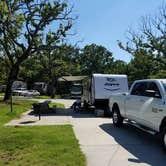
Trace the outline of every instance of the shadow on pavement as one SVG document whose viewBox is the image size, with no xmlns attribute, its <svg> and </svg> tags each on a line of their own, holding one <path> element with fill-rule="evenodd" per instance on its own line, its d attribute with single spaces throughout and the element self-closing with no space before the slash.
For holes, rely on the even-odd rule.
<svg viewBox="0 0 166 166">
<path fill-rule="evenodd" d="M 55 112 L 47 111 L 43 112 L 45 113 L 41 113 L 41 117 L 44 116 L 72 116 L 74 118 L 95 118 L 95 116 L 93 112 L 89 111 L 87 111 L 83 110 L 85 111 L 79 111 L 77 112 L 72 109 L 68 108 L 70 109 L 62 108 L 63 109 L 58 108 L 56 111 L 56 114 Z M 30 115 L 39 116 L 38 114 L 34 113 L 33 109 L 32 111 L 28 113 Z"/>
<path fill-rule="evenodd" d="M 29 124 L 37 122 L 35 121 L 23 121 L 25 122 L 20 122 L 20 124 Z"/>
<path fill-rule="evenodd" d="M 101 130 L 102 129 L 108 134 L 114 138 L 116 142 L 122 146 L 126 150 L 134 156 L 136 157 L 132 158 L 128 158 L 128 161 L 132 163 L 143 163 L 148 164 L 152 166 L 165 166 L 166 164 L 166 153 L 163 152 L 161 145 L 157 136 L 154 136 L 144 132 L 141 130 L 135 127 L 128 124 L 124 124 L 122 128 L 117 128 L 113 126 L 114 125 L 109 123 L 107 124 L 108 123 L 100 125 Z"/>
</svg>

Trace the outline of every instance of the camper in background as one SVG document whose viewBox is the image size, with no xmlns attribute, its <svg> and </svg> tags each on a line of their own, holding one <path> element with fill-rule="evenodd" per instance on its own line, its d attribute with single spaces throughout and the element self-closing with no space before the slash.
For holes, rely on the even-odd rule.
<svg viewBox="0 0 166 166">
<path fill-rule="evenodd" d="M 70 92 L 71 98 L 81 98 L 82 92 L 82 85 L 78 83 L 74 83 L 71 87 Z"/>
<path fill-rule="evenodd" d="M 109 99 L 110 95 L 118 93 L 128 92 L 128 80 L 126 75 L 121 75 L 103 74 L 93 74 L 92 76 L 87 78 L 83 80 L 83 92 L 81 100 L 83 104 L 83 107 L 86 109 L 92 108 L 96 110 L 103 110 L 105 116 L 111 116 L 110 114 L 109 107 L 108 102 L 109 104 Z"/>
<path fill-rule="evenodd" d="M 41 92 L 39 93 L 43 95 L 47 94 L 48 86 L 48 84 L 44 82 L 35 82 L 33 88 L 33 89 L 39 91 L 37 92 Z"/>
</svg>

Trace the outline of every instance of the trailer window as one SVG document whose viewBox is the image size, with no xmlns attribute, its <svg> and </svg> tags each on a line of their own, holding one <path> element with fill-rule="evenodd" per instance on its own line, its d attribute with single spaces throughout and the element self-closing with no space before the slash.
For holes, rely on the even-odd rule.
<svg viewBox="0 0 166 166">
<path fill-rule="evenodd" d="M 79 92 L 82 91 L 82 86 L 80 85 L 73 85 L 71 89 L 71 91 Z"/>
</svg>

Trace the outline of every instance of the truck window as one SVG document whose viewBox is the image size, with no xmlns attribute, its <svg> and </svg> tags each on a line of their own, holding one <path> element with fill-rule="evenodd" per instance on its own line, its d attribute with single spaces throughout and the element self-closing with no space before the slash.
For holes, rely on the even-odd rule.
<svg viewBox="0 0 166 166">
<path fill-rule="evenodd" d="M 131 95 L 141 96 L 145 96 L 145 90 L 147 86 L 147 83 L 145 82 L 138 82 L 140 83 L 136 83 L 133 88 L 131 92 Z"/>
</svg>

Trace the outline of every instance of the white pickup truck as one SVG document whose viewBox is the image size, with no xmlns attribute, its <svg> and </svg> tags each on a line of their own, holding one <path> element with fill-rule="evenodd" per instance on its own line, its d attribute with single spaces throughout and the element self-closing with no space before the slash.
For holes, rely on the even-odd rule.
<svg viewBox="0 0 166 166">
<path fill-rule="evenodd" d="M 109 102 L 110 111 L 112 112 L 113 122 L 113 123 L 116 127 L 120 127 L 123 123 L 124 119 L 136 126 L 141 128 L 152 133 L 160 133 L 162 137 L 162 143 L 165 151 L 166 149 L 166 79 L 146 79 L 148 80 L 143 80 L 135 81 L 131 87 L 129 93 L 124 93 L 115 95 L 111 95 Z"/>
</svg>

